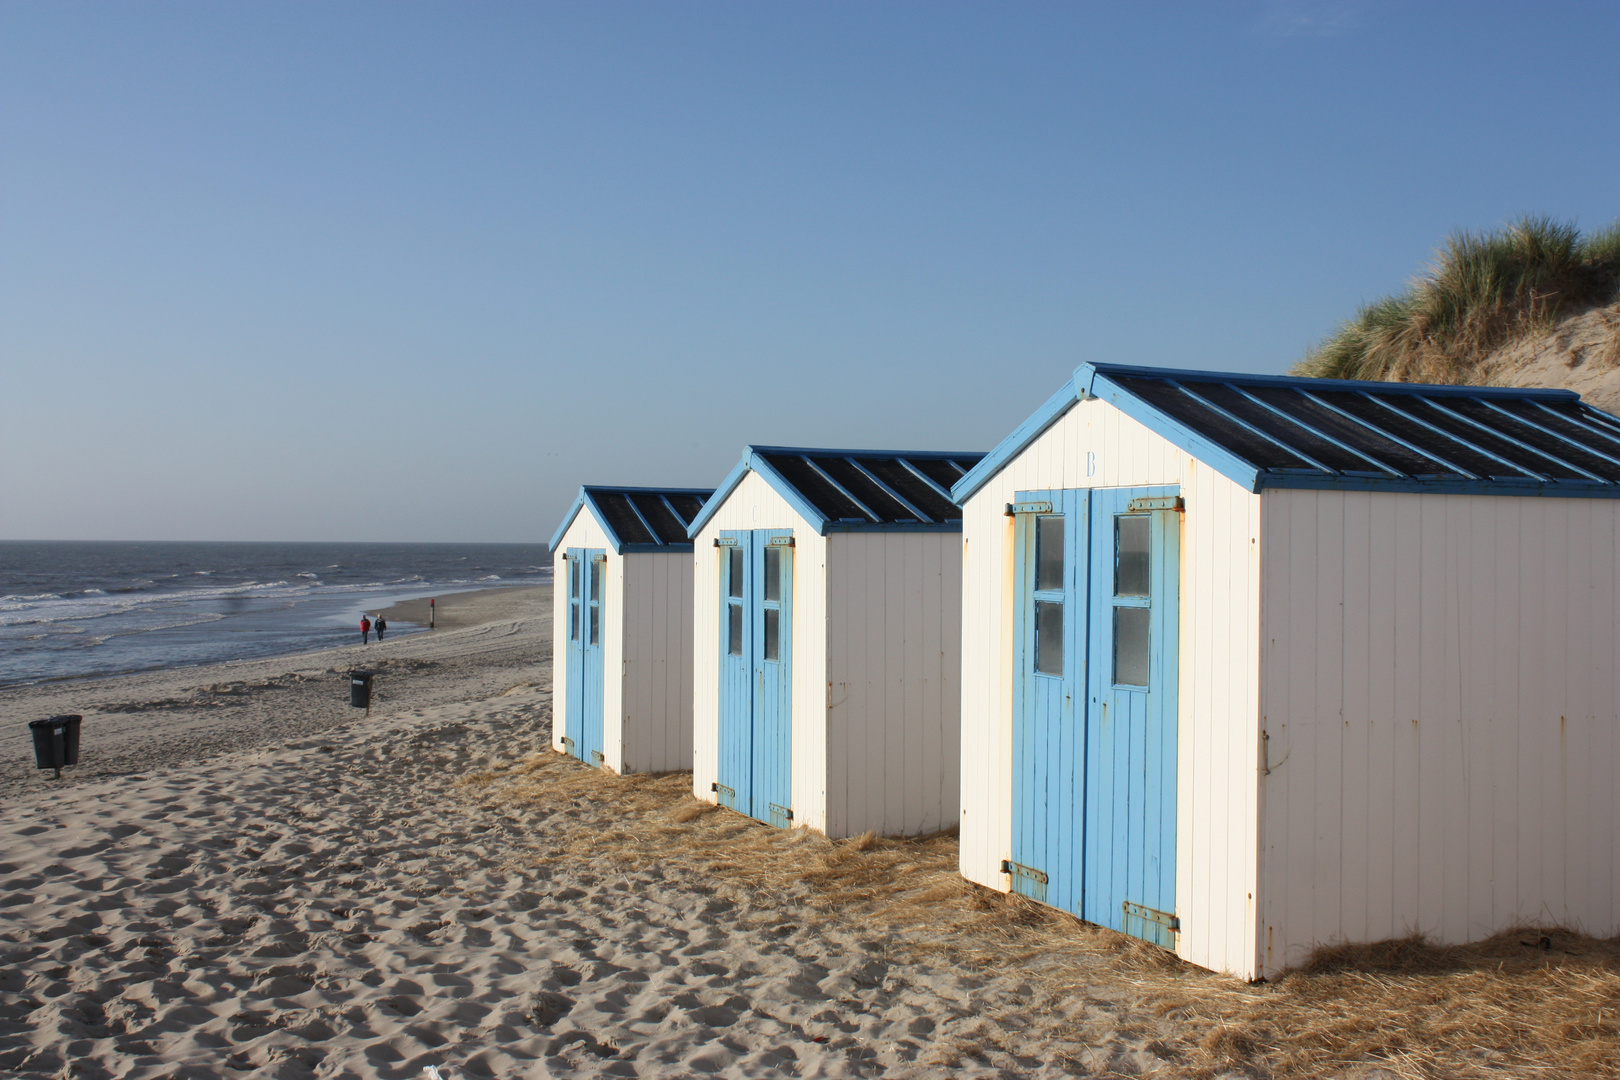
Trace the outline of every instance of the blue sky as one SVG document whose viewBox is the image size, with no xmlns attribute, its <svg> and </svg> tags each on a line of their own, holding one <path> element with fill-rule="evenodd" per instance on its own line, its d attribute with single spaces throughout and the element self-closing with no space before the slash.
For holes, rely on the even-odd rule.
<svg viewBox="0 0 1620 1080">
<path fill-rule="evenodd" d="M 1279 373 L 1363 302 L 1401 287 L 1449 232 L 1539 212 L 1598 228 L 1620 216 L 1620 6 L 1609 4 L 1210 3 L 83 4 L 2 2 L 0 23 L 0 538 L 544 541 L 580 483 L 717 484 L 747 443 L 988 450 L 1085 360 Z"/>
</svg>

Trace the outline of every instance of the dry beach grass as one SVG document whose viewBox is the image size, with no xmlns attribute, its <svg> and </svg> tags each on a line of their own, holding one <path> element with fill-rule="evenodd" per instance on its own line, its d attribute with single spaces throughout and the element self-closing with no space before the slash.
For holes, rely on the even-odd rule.
<svg viewBox="0 0 1620 1080">
<path fill-rule="evenodd" d="M 1234 1073 L 1281 1077 L 1384 1074 L 1406 1078 L 1493 1076 L 1620 1077 L 1620 938 L 1601 940 L 1566 932 L 1521 927 L 1469 946 L 1437 947 L 1418 939 L 1322 949 L 1304 967 L 1269 985 L 1249 985 L 1186 965 L 1159 950 L 1035 904 L 970 885 L 957 875 L 955 838 L 879 839 L 869 835 L 837 843 L 801 830 L 784 834 L 690 798 L 689 774 L 625 778 L 587 770 L 547 752 L 463 779 L 489 805 L 546 806 L 560 801 L 599 800 L 620 810 L 618 827 L 604 836 L 577 836 L 566 856 L 634 866 L 653 860 L 726 885 L 740 894 L 761 893 L 782 898 L 818 918 L 853 920 L 891 934 L 893 955 L 926 957 L 1024 981 L 1030 1008 L 1012 1024 L 996 1025 L 979 1044 L 944 1047 L 941 1059 L 1011 1051 L 1036 1028 L 1064 1060 L 1083 1066 L 1078 1052 L 1096 1033 L 1069 1019 L 1074 1001 L 1103 996 L 1172 1022 L 1172 1034 L 1152 1040 L 1156 1073 L 1201 1077 Z"/>
<path fill-rule="evenodd" d="M 953 836 L 832 841 L 804 830 L 777 831 L 691 799 L 689 774 L 613 777 L 550 752 L 548 597 L 512 595 L 479 626 L 394 641 L 365 660 L 387 671 L 385 705 L 367 722 L 342 706 L 341 670 L 358 651 L 0 694 L 9 727 L 69 700 L 87 704 L 87 768 L 59 786 L 19 775 L 0 783 L 0 1072 L 29 1077 L 419 1076 L 432 1064 L 451 1077 L 603 1076 L 868 1077 L 1125 1075 L 1299 1077 L 1620 1076 L 1620 942 L 1530 931 L 1455 950 L 1404 942 L 1330 952 L 1273 985 L 1251 986 L 1185 965 L 1162 951 L 960 879 Z"/>
</svg>

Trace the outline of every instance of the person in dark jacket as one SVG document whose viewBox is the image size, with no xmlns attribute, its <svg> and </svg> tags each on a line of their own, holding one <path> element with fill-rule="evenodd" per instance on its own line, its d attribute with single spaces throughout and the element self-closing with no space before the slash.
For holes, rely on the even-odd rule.
<svg viewBox="0 0 1620 1080">
<path fill-rule="evenodd" d="M 378 614 L 374 626 L 379 643 L 383 641 L 386 628 L 387 627 L 386 620 L 382 614 Z"/>
<path fill-rule="evenodd" d="M 371 623 L 368 617 L 363 614 L 360 623 L 360 630 L 362 637 L 362 643 L 365 644 L 369 642 L 369 633 L 371 629 Z"/>
</svg>

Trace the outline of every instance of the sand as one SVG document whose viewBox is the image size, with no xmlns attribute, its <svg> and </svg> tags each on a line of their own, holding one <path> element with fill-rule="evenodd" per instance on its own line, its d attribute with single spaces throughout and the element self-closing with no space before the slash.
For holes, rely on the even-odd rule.
<svg viewBox="0 0 1620 1080">
<path fill-rule="evenodd" d="M 1015 976 L 976 973 L 944 959 L 904 956 L 883 925 L 808 909 L 803 887 L 752 888 L 744 866 L 715 876 L 674 850 L 631 858 L 623 830 L 631 817 L 729 842 L 728 828 L 773 842 L 837 848 L 820 836 L 783 834 L 722 811 L 685 819 L 689 775 L 624 780 L 589 769 L 550 752 L 549 590 L 504 590 L 450 602 L 461 627 L 276 660 L 12 689 L 0 694 L 5 719 L 0 803 L 0 1070 L 31 1077 L 420 1076 L 431 1065 L 447 1077 L 1068 1075 L 1086 1053 L 1094 1067 L 1152 1068 L 1151 1031 L 1122 1024 L 1105 1006 L 1072 1002 L 1116 1036 L 1047 1055 L 1049 1039 L 1017 1036 L 1030 988 Z M 57 783 L 27 767 L 25 720 L 63 710 L 86 716 L 82 763 Z M 360 664 L 381 671 L 372 717 L 348 707 L 346 670 Z"/>
<path fill-rule="evenodd" d="M 32 1077 L 424 1077 L 690 1077 L 1329 1076 L 1355 1080 L 1400 1076 L 1618 1075 L 1614 951 L 1573 939 L 1550 953 L 1518 944 L 1370 976 L 1332 971 L 1259 989 L 1181 963 L 1161 950 L 960 879 L 954 838 L 830 841 L 806 830 L 780 831 L 691 800 L 689 773 L 617 778 L 550 752 L 550 590 L 462 595 L 455 628 L 275 660 L 0 691 L 0 1073 Z M 85 714 L 84 762 L 56 783 L 27 767 L 25 720 L 68 710 Z M 362 664 L 381 672 L 372 716 L 347 706 L 347 669 Z M 1568 1029 L 1502 1001 L 1546 1000 Z"/>
</svg>

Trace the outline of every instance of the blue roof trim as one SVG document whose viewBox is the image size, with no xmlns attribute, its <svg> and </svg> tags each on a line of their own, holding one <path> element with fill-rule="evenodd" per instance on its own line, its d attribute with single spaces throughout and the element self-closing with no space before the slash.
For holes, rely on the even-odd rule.
<svg viewBox="0 0 1620 1080">
<path fill-rule="evenodd" d="M 1125 414 L 1212 467 L 1248 491 L 1257 492 L 1261 489 L 1260 472 L 1253 464 L 1195 432 L 1189 430 L 1157 409 L 1114 384 L 1099 372 L 1094 377 L 1087 379 L 1088 395 L 1112 404 Z M 1080 372 L 1076 373 L 1076 383 L 1080 382 Z"/>
<path fill-rule="evenodd" d="M 742 459 L 728 474 L 704 505 L 697 516 L 688 527 L 688 538 L 694 540 L 707 522 L 712 518 L 726 498 L 734 491 L 750 470 L 751 447 L 745 447 Z"/>
<path fill-rule="evenodd" d="M 1562 446 L 1612 461 L 1605 446 L 1586 446 L 1577 438 L 1503 411 L 1504 422 L 1539 431 L 1553 440 L 1550 451 L 1514 435 L 1509 428 L 1499 431 L 1457 409 L 1444 407 L 1444 400 L 1472 400 L 1495 408 L 1495 401 L 1530 402 L 1544 407 L 1579 405 L 1583 416 L 1560 414 L 1571 425 L 1592 428 L 1598 415 L 1571 390 L 1541 388 L 1486 387 L 1335 380 L 1086 363 L 1079 366 L 1070 380 L 951 489 L 952 500 L 962 505 L 1078 402 L 1093 397 L 1103 400 L 1252 493 L 1273 488 L 1620 498 L 1620 481 L 1604 478 L 1558 449 Z M 1316 439 L 1381 468 L 1385 475 L 1312 463 L 1313 468 L 1284 468 L 1275 461 L 1264 467 L 1252 460 L 1214 439 L 1224 437 L 1220 426 L 1196 428 L 1198 412 L 1181 418 L 1129 390 L 1118 379 L 1158 382 L 1171 389 L 1219 384 L 1243 394 L 1256 406 L 1310 432 Z M 1387 426 L 1360 418 L 1317 395 L 1345 391 L 1378 402 L 1408 398 L 1429 400 L 1441 414 L 1452 416 L 1456 430 L 1443 430 L 1428 421 L 1426 411 L 1410 416 L 1392 410 L 1390 420 L 1432 431 L 1436 439 L 1415 442 Z M 1222 408 L 1214 399 L 1192 395 L 1200 408 L 1305 461 L 1311 456 L 1288 436 L 1267 430 L 1260 419 L 1252 423 Z M 1435 475 L 1392 466 L 1373 442 L 1374 457 L 1367 456 L 1367 439 L 1356 436 L 1354 428 L 1436 463 Z M 1445 458 L 1447 446 L 1498 461 L 1520 476 L 1477 477 Z M 1303 411 L 1287 410 L 1245 391 L 1284 388 L 1301 398 Z M 1534 464 L 1544 459 L 1584 478 L 1548 476 Z M 1510 462 L 1489 446 L 1513 446 Z M 1319 411 L 1314 418 L 1302 403 L 1307 401 Z M 1324 412 L 1344 421 L 1325 422 Z"/>
<path fill-rule="evenodd" d="M 950 494 L 953 501 L 959 506 L 1028 446 L 1084 396 L 1086 391 L 1081 388 L 1076 378 L 1072 378 L 986 456 L 953 485 Z"/>
<path fill-rule="evenodd" d="M 948 460 L 979 457 L 979 452 L 955 451 L 907 451 L 751 445 L 744 447 L 742 458 L 720 485 L 688 528 L 688 536 L 694 541 L 750 471 L 757 473 L 821 536 L 836 532 L 904 532 L 927 531 L 961 532 L 961 520 L 940 521 L 872 521 L 832 520 L 811 503 L 765 459 L 765 455 L 853 458 L 885 458 L 899 461 L 925 459 Z M 842 490 L 838 481 L 826 476 L 829 486 Z M 920 479 L 939 491 L 938 485 L 919 475 Z M 846 492 L 845 497 L 858 506 L 860 501 Z M 897 504 L 910 507 L 904 499 L 896 497 Z"/>
<path fill-rule="evenodd" d="M 694 545 L 689 542 L 674 544 L 653 544 L 641 543 L 623 544 L 615 553 L 622 554 L 659 553 L 691 553 L 694 549 Z"/>
<path fill-rule="evenodd" d="M 589 506 L 598 525 L 606 535 L 615 554 L 651 552 L 667 552 L 692 551 L 690 543 L 663 544 L 653 543 L 625 543 L 614 529 L 594 498 L 595 494 L 639 494 L 678 495 L 706 499 L 710 489 L 696 488 L 590 485 L 582 485 L 578 495 L 550 540 L 549 546 L 553 554 L 583 507 Z M 657 532 L 645 523 L 640 511 L 636 510 L 637 517 L 642 519 L 645 527 L 656 538 Z M 681 515 L 675 514 L 677 523 Z"/>
<path fill-rule="evenodd" d="M 761 476 L 803 518 L 821 535 L 825 535 L 829 520 L 803 497 L 801 493 L 762 458 L 761 453 L 781 453 L 792 452 L 777 448 L 757 448 L 750 448 L 750 468 Z"/>
<path fill-rule="evenodd" d="M 585 504 L 585 488 L 581 487 L 580 491 L 570 508 L 565 514 L 561 523 L 550 539 L 549 546 L 553 553 L 557 552 L 559 544 L 581 509 Z"/>
</svg>

